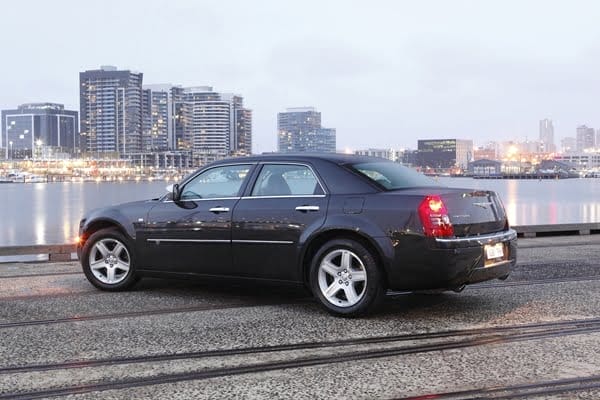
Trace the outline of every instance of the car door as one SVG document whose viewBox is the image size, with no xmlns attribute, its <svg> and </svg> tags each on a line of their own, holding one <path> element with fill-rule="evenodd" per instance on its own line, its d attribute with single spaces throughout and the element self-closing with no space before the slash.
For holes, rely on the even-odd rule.
<svg viewBox="0 0 600 400">
<path fill-rule="evenodd" d="M 139 245 L 143 248 L 141 264 L 156 270 L 217 275 L 230 275 L 232 266 L 231 251 L 231 220 L 232 212 L 253 166 L 252 164 L 228 165 L 216 166 L 203 171 L 183 184 L 180 189 L 181 195 L 177 201 L 167 199 L 157 204 L 149 212 L 143 233 L 138 236 Z"/>
<path fill-rule="evenodd" d="M 253 187 L 246 190 L 247 195 L 241 198 L 233 213 L 232 239 L 233 269 L 237 275 L 260 278 L 296 281 L 301 279 L 297 267 L 299 243 L 303 235 L 313 231 L 324 223 L 327 209 L 328 196 L 313 169 L 307 164 L 281 163 L 262 163 Z"/>
</svg>

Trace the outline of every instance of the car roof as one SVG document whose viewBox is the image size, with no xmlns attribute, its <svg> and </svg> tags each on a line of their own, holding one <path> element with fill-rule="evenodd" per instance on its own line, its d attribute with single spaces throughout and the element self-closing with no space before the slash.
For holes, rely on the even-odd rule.
<svg viewBox="0 0 600 400">
<path fill-rule="evenodd" d="M 246 157 L 237 157 L 220 160 L 212 164 L 218 164 L 242 161 L 250 162 L 271 161 L 282 161 L 309 162 L 315 160 L 322 160 L 332 162 L 336 164 L 375 162 L 392 162 L 388 160 L 380 158 L 341 153 L 265 153 L 258 155 L 254 155 Z"/>
</svg>

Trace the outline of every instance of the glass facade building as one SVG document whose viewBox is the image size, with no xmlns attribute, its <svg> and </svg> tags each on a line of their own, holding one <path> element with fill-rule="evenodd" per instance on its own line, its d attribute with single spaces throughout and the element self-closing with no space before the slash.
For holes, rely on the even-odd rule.
<svg viewBox="0 0 600 400">
<path fill-rule="evenodd" d="M 0 138 L 0 148 L 5 149 L 4 156 L 9 159 L 27 159 L 41 157 L 53 158 L 58 157 L 63 158 L 76 155 L 80 150 L 78 111 L 66 110 L 62 104 L 50 103 L 31 103 L 21 105 L 13 110 L 5 110 L 1 111 L 2 129 L 2 134 Z"/>
<path fill-rule="evenodd" d="M 278 151 L 283 153 L 298 152 L 336 152 L 336 130 L 332 128 L 323 128 L 321 125 L 321 113 L 316 111 L 313 107 L 305 107 L 301 108 L 289 108 L 284 112 L 278 113 Z"/>
<path fill-rule="evenodd" d="M 442 169 L 446 169 L 458 167 L 464 170 L 468 169 L 468 163 L 472 160 L 473 154 L 473 143 L 471 140 L 449 139 L 434 139 L 432 140 L 418 140 L 418 165 L 424 168 Z"/>
<path fill-rule="evenodd" d="M 80 73 L 80 99 L 81 135 L 86 151 L 92 154 L 111 153 L 115 155 L 141 152 L 142 148 L 142 127 L 143 123 L 142 110 L 142 86 L 143 74 L 126 70 L 119 70 L 111 66 L 103 66 L 97 70 L 90 70 Z"/>
</svg>

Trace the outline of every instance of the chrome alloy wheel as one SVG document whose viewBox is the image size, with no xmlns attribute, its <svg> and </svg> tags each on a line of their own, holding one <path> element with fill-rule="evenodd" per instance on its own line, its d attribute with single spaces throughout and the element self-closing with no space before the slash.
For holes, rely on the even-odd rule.
<svg viewBox="0 0 600 400">
<path fill-rule="evenodd" d="M 108 284 L 116 284 L 124 280 L 127 276 L 129 272 L 131 259 L 128 251 L 125 245 L 118 240 L 111 238 L 105 238 L 95 243 L 92 248 L 89 255 L 89 263 L 90 269 L 93 274 L 101 283 Z"/>
<path fill-rule="evenodd" d="M 352 251 L 345 249 L 335 249 L 324 256 L 318 268 L 318 284 L 322 294 L 328 302 L 339 307 L 350 307 L 356 304 L 362 299 L 365 294 L 367 286 L 367 275 L 365 267 L 360 258 Z"/>
</svg>

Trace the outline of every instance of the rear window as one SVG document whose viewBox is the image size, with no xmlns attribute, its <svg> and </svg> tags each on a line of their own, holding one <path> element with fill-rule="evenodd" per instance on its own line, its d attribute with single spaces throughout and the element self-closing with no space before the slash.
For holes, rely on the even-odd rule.
<svg viewBox="0 0 600 400">
<path fill-rule="evenodd" d="M 407 188 L 440 186 L 440 184 L 432 179 L 414 170 L 393 162 L 370 162 L 366 163 L 348 164 L 349 168 L 365 176 L 388 190 L 403 189 Z"/>
</svg>

